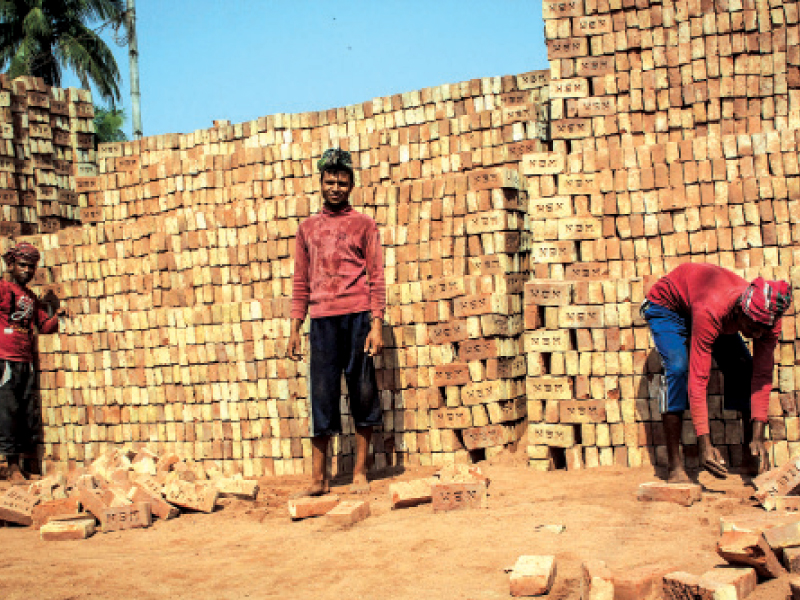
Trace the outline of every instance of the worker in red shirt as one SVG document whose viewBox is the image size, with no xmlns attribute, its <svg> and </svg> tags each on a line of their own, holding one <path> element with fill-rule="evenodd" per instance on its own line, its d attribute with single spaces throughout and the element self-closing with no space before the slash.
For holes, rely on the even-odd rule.
<svg viewBox="0 0 800 600">
<path fill-rule="evenodd" d="M 684 263 L 657 281 L 646 295 L 641 312 L 648 324 L 665 370 L 666 387 L 660 400 L 668 457 L 668 482 L 689 481 L 679 451 L 683 411 L 690 410 L 698 442 L 700 465 L 714 475 L 723 478 L 727 476 L 727 467 L 723 458 L 710 439 L 706 396 L 712 356 L 724 375 L 724 409 L 741 411 L 743 422 L 743 460 L 751 473 L 762 472 L 768 467 L 768 454 L 764 444 L 764 433 L 773 378 L 774 352 L 781 330 L 780 319 L 791 303 L 791 289 L 786 281 L 767 281 L 760 277 L 749 283 L 729 270 L 710 264 Z M 753 340 L 753 357 L 739 333 Z"/>
<path fill-rule="evenodd" d="M 3 255 L 7 268 L 7 277 L 0 281 L 0 454 L 6 457 L 5 478 L 14 481 L 24 481 L 39 471 L 35 464 L 37 445 L 40 441 L 41 413 L 38 394 L 37 376 L 34 366 L 33 328 L 37 329 L 41 335 L 58 331 L 59 317 L 68 316 L 67 309 L 61 308 L 50 318 L 36 296 L 27 286 L 34 276 L 40 256 L 39 251 L 29 243 L 21 242 Z"/>
<path fill-rule="evenodd" d="M 383 349 L 382 324 L 385 308 L 385 289 L 382 249 L 376 224 L 372 218 L 355 211 L 348 202 L 354 183 L 354 175 L 350 153 L 339 149 L 327 149 L 318 163 L 321 176 L 321 190 L 324 204 L 321 212 L 303 221 L 296 234 L 295 263 L 291 312 L 291 330 L 286 353 L 293 361 L 302 359 L 300 332 L 308 311 L 311 317 L 309 383 L 311 411 L 312 457 L 312 487 L 299 495 L 321 495 L 330 491 L 325 467 L 330 437 L 342 431 L 340 410 L 341 380 L 343 372 L 347 383 L 350 410 L 356 429 L 356 455 L 351 492 L 362 493 L 368 491 L 367 470 L 368 451 L 373 428 L 383 423 L 373 358 Z"/>
</svg>

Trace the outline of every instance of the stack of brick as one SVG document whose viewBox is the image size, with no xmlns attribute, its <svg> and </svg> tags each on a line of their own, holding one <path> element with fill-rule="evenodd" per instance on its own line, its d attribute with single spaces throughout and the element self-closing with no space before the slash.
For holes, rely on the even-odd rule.
<svg viewBox="0 0 800 600">
<path fill-rule="evenodd" d="M 90 93 L 86 90 L 51 88 L 38 78 L 23 77 L 12 80 L 0 77 L 0 124 L 3 142 L 0 149 L 0 233 L 11 235 L 52 232 L 66 226 L 79 224 L 78 183 L 82 175 L 95 173 L 93 110 Z"/>
<path fill-rule="evenodd" d="M 545 374 L 529 380 L 530 455 L 534 465 L 546 468 L 565 460 L 569 466 L 666 464 L 666 452 L 656 400 L 661 385 L 660 364 L 637 308 L 651 282 L 685 261 L 702 261 L 721 265 L 746 277 L 782 278 L 799 287 L 796 252 L 800 183 L 797 153 L 800 100 L 798 4 L 791 2 L 669 0 L 657 3 L 632 0 L 579 0 L 543 3 L 550 73 L 551 153 L 522 159 L 525 172 L 534 176 L 531 200 L 550 207 L 547 221 L 530 235 L 546 244 L 539 255 L 532 247 L 531 263 L 553 256 L 549 271 L 535 272 L 525 310 L 544 318 L 541 325 L 531 321 L 526 340 L 529 364 L 544 353 Z M 770 453 L 774 464 L 784 464 L 800 447 L 795 371 L 797 324 L 793 307 L 783 320 L 783 334 L 776 353 L 777 367 L 769 414 Z M 741 427 L 736 413 L 722 410 L 722 377 L 714 370 L 708 387 L 712 440 L 734 467 L 741 462 Z M 687 418 L 683 435 L 685 461 L 690 467 L 698 464 L 693 428 Z M 562 241 L 567 233 L 583 236 L 570 245 Z"/>
<path fill-rule="evenodd" d="M 527 265 L 522 233 L 525 223 L 525 185 L 515 172 L 522 154 L 541 151 L 547 73 L 531 73 L 442 86 L 336 110 L 298 115 L 276 115 L 236 126 L 220 122 L 211 130 L 99 146 L 98 176 L 86 179 L 80 197 L 85 226 L 32 239 L 45 250 L 39 291 L 51 290 L 79 314 L 57 335 L 40 338 L 47 461 L 88 463 L 115 445 L 146 441 L 196 461 L 219 461 L 224 471 L 249 475 L 305 473 L 310 468 L 306 366 L 285 360 L 295 233 L 300 220 L 320 209 L 319 180 L 313 164 L 325 148 L 336 145 L 352 151 L 357 169 L 353 204 L 377 220 L 384 243 L 388 301 L 385 352 L 378 365 L 385 426 L 372 437 L 376 467 L 399 463 L 443 464 L 469 460 L 461 434 L 433 426 L 432 419 L 447 397 L 429 392 L 444 355 L 461 362 L 455 347 L 429 344 L 428 327 L 455 318 L 468 320 L 470 344 L 459 346 L 484 392 L 493 394 L 491 403 L 479 402 L 469 428 L 491 426 L 468 434 L 472 448 L 499 446 L 519 439 L 525 418 L 521 293 Z M 345 435 L 334 439 L 333 473 L 351 470 L 353 457 L 352 424 L 345 418 Z M 462 299 L 430 300 L 424 282 L 464 277 Z M 510 186 L 478 179 L 509 167 Z M 487 294 L 490 308 L 468 307 L 478 294 Z"/>
</svg>

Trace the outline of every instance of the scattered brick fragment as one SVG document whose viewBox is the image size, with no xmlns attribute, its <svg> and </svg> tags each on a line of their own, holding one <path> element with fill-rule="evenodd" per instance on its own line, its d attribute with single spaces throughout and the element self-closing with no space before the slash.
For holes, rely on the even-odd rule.
<svg viewBox="0 0 800 600">
<path fill-rule="evenodd" d="M 296 498 L 288 500 L 288 509 L 291 518 L 297 520 L 321 516 L 327 513 L 340 503 L 340 499 L 338 495 L 324 495 L 326 496 Z"/>
<path fill-rule="evenodd" d="M 349 526 L 364 520 L 370 515 L 370 506 L 368 501 L 347 500 L 342 502 L 326 513 L 326 520 L 329 522 L 339 526 Z"/>
<path fill-rule="evenodd" d="M 517 561 L 511 573 L 510 580 L 510 592 L 512 596 L 534 596 L 548 594 L 556 578 L 556 563 L 555 556 L 520 556 Z"/>
<path fill-rule="evenodd" d="M 653 482 L 640 484 L 637 494 L 637 499 L 641 501 L 659 501 L 670 502 L 685 506 L 691 506 L 693 503 L 698 502 L 702 499 L 702 488 L 699 484 L 679 483 Z"/>
</svg>

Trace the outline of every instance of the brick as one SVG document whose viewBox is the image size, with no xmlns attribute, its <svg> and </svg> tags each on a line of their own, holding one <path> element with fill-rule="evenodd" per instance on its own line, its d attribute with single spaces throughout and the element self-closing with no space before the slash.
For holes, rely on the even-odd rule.
<svg viewBox="0 0 800 600">
<path fill-rule="evenodd" d="M 552 587 L 556 577 L 556 561 L 555 556 L 520 556 L 515 564 L 510 576 L 510 592 L 512 596 L 534 596 L 548 594 Z"/>
<path fill-rule="evenodd" d="M 547 40 L 548 54 L 549 60 L 564 58 L 572 58 L 586 55 L 588 52 L 588 45 L 587 38 L 583 37 L 577 38 L 570 38 Z"/>
<path fill-rule="evenodd" d="M 182 481 L 175 481 L 165 485 L 165 499 L 169 502 L 180 507 L 207 513 L 213 512 L 219 493 L 210 483 L 197 483 Z"/>
<path fill-rule="evenodd" d="M 787 463 L 758 476 L 753 482 L 756 487 L 755 498 L 768 510 L 773 510 L 775 507 L 775 497 L 786 496 L 800 484 L 800 457 L 794 456 Z"/>
<path fill-rule="evenodd" d="M 528 205 L 528 212 L 532 219 L 549 219 L 573 216 L 572 202 L 570 196 L 557 196 L 547 198 L 530 198 Z"/>
<path fill-rule="evenodd" d="M 790 588 L 792 600 L 800 600 L 800 577 L 794 576 L 788 580 Z"/>
<path fill-rule="evenodd" d="M 258 481 L 239 478 L 221 478 L 213 482 L 222 497 L 233 497 L 251 500 L 255 500 L 259 491 Z"/>
<path fill-rule="evenodd" d="M 339 495 L 325 495 L 325 496 L 297 498 L 288 500 L 288 509 L 290 517 L 295 520 L 316 517 L 324 515 L 334 508 L 339 504 L 340 500 Z"/>
<path fill-rule="evenodd" d="M 503 445 L 508 442 L 504 427 L 500 425 L 488 425 L 480 427 L 473 427 L 462 429 L 462 437 L 465 448 L 471 450 Z"/>
<path fill-rule="evenodd" d="M 129 497 L 133 503 L 147 503 L 150 505 L 151 513 L 159 518 L 166 520 L 177 517 L 180 513 L 179 509 L 166 501 L 160 493 L 156 494 L 149 489 L 137 482 L 129 493 Z"/>
<path fill-rule="evenodd" d="M 691 506 L 693 503 L 698 502 L 702 499 L 702 488 L 699 484 L 683 483 L 670 483 L 658 481 L 640 484 L 637 494 L 637 499 L 641 501 L 656 501 L 669 502 L 685 506 Z"/>
<path fill-rule="evenodd" d="M 587 97 L 589 94 L 589 83 L 587 79 L 583 78 L 555 80 L 550 82 L 550 99 L 577 98 Z"/>
<path fill-rule="evenodd" d="M 468 332 L 465 320 L 454 320 L 450 322 L 428 325 L 428 339 L 430 344 L 435 345 L 464 341 L 468 339 Z"/>
<path fill-rule="evenodd" d="M 551 447 L 570 448 L 575 445 L 575 430 L 573 426 L 569 425 L 563 425 L 536 423 L 532 423 L 529 427 L 529 443 Z"/>
<path fill-rule="evenodd" d="M 467 407 L 447 408 L 445 407 L 432 411 L 431 415 L 434 427 L 438 429 L 461 429 L 473 426 L 471 411 Z"/>
<path fill-rule="evenodd" d="M 740 566 L 749 566 L 755 568 L 759 576 L 765 578 L 772 578 L 779 577 L 786 572 L 762 535 L 754 533 L 747 533 L 730 531 L 723 534 L 718 541 L 716 550 L 719 555 L 730 564 Z"/>
<path fill-rule="evenodd" d="M 432 496 L 431 487 L 439 480 L 436 478 L 425 478 L 404 482 L 395 482 L 389 485 L 390 500 L 393 509 L 410 507 L 432 502 Z"/>
<path fill-rule="evenodd" d="M 434 512 L 448 511 L 461 509 L 482 508 L 487 508 L 487 483 L 483 481 L 473 481 L 471 482 L 441 482 L 431 486 L 433 508 Z"/>
<path fill-rule="evenodd" d="M 92 536 L 96 532 L 95 518 L 83 518 L 81 519 L 66 521 L 55 521 L 44 524 L 40 529 L 40 536 L 43 541 L 58 541 L 81 540 Z"/>
<path fill-rule="evenodd" d="M 466 362 L 483 359 L 498 357 L 497 341 L 494 339 L 481 338 L 477 339 L 466 340 L 459 345 L 458 356 L 460 360 Z"/>
<path fill-rule="evenodd" d="M 795 512 L 800 512 L 800 496 L 775 496 L 773 498 L 775 509 L 779 512 L 784 512 L 788 511 Z"/>
<path fill-rule="evenodd" d="M 588 280 L 606 280 L 609 276 L 608 265 L 605 263 L 589 262 L 569 264 L 565 268 L 565 277 L 569 279 Z"/>
<path fill-rule="evenodd" d="M 583 562 L 582 567 L 581 592 L 580 596 L 582 600 L 615 600 L 615 590 L 612 572 L 607 567 L 605 562 L 600 560 L 589 560 Z"/>
<path fill-rule="evenodd" d="M 551 121 L 550 125 L 551 129 L 551 137 L 555 140 L 570 140 L 581 139 L 591 137 L 592 133 L 592 123 L 591 119 L 585 118 L 566 118 L 557 120 Z M 587 177 L 579 176 L 565 176 L 574 182 L 579 179 L 584 182 Z M 559 194 L 569 194 L 566 187 L 562 189 L 559 184 Z M 559 176 L 559 182 L 564 176 Z"/>
<path fill-rule="evenodd" d="M 86 488 L 80 490 L 78 497 L 82 509 L 91 513 L 96 518 L 102 522 L 102 520 L 105 510 L 110 507 L 113 500 L 113 494 L 106 490 L 101 491 L 97 491 Z"/>
<path fill-rule="evenodd" d="M 501 168 L 488 169 L 478 170 L 470 172 L 468 176 L 469 188 L 476 191 L 490 189 L 501 188 L 522 189 L 520 177 L 518 172 L 513 170 L 501 167 Z"/>
<path fill-rule="evenodd" d="M 532 243 L 530 249 L 530 256 L 533 263 L 570 263 L 577 260 L 577 249 L 574 241 L 558 241 L 556 242 L 550 242 Z"/>
<path fill-rule="evenodd" d="M 39 502 L 39 497 L 33 496 L 22 490 L 17 487 L 11 487 L 0 498 L 0 521 L 4 521 L 26 526 L 31 526 L 33 523 L 32 513 L 33 509 Z"/>
<path fill-rule="evenodd" d="M 332 509 L 326 515 L 326 521 L 338 526 L 349 526 L 364 520 L 370 516 L 370 506 L 368 501 L 345 500 Z"/>
<path fill-rule="evenodd" d="M 531 153 L 523 155 L 520 164 L 520 169 L 523 174 L 528 176 L 537 175 L 549 175 L 563 173 L 565 166 L 565 155 L 560 153 Z"/>
<path fill-rule="evenodd" d="M 560 240 L 585 240 L 596 239 L 602 237 L 602 225 L 599 219 L 592 217 L 576 217 L 561 219 L 558 222 L 558 236 Z"/>
<path fill-rule="evenodd" d="M 559 409 L 559 418 L 562 423 L 603 423 L 606 419 L 606 409 L 604 401 L 584 400 L 578 401 L 559 401 L 558 405 Z"/>
<path fill-rule="evenodd" d="M 576 17 L 583 16 L 585 12 L 584 4 L 583 0 L 574 0 L 562 1 L 544 0 L 542 3 L 542 15 L 544 19 L 549 19 L 569 17 Z"/>
<path fill-rule="evenodd" d="M 642 600 L 643 598 L 660 597 L 664 576 L 675 570 L 674 566 L 650 565 L 614 571 L 613 579 L 615 595 L 613 600 Z"/>
<path fill-rule="evenodd" d="M 42 525 L 46 523 L 51 516 L 67 514 L 71 513 L 76 515 L 79 511 L 79 502 L 77 497 L 58 499 L 40 503 L 33 507 L 31 511 L 32 525 L 34 529 L 40 529 Z"/>
<path fill-rule="evenodd" d="M 455 385 L 464 385 L 471 382 L 468 364 L 463 363 L 451 363 L 453 364 L 439 365 L 434 368 L 434 385 L 440 387 Z"/>
<path fill-rule="evenodd" d="M 736 599 L 739 600 L 745 598 L 756 589 L 758 582 L 757 576 L 755 569 L 747 567 L 716 567 L 702 574 L 702 578 L 716 583 L 733 585 L 736 590 Z"/>
<path fill-rule="evenodd" d="M 737 600 L 736 589 L 733 585 L 720 583 L 703 579 L 695 575 L 684 572 L 674 572 L 664 576 L 663 583 L 663 593 L 665 600 L 682 600 L 689 598 L 696 600 Z"/>
<path fill-rule="evenodd" d="M 800 546 L 800 515 L 797 522 L 787 524 L 763 530 L 764 538 L 773 550 L 777 550 L 795 546 Z"/>
<path fill-rule="evenodd" d="M 557 306 L 569 304 L 571 302 L 573 285 L 571 282 L 563 282 L 548 280 L 533 280 L 525 283 L 524 290 L 524 300 L 526 305 L 533 304 L 547 306 Z"/>
<path fill-rule="evenodd" d="M 107 508 L 104 512 L 102 520 L 102 531 L 105 533 L 122 530 L 151 527 L 152 521 L 151 507 L 149 503 L 144 502 L 132 504 L 122 507 Z"/>
<path fill-rule="evenodd" d="M 794 574 L 800 573 L 800 547 L 795 547 L 791 548 L 785 548 L 783 551 L 783 564 L 787 571 Z"/>
<path fill-rule="evenodd" d="M 574 397 L 570 378 L 564 377 L 541 376 L 539 377 L 530 377 L 526 379 L 526 387 L 528 399 L 557 399 L 570 400 Z"/>
<path fill-rule="evenodd" d="M 537 352 L 565 352 L 572 349 L 569 332 L 564 330 L 534 330 L 525 333 L 524 347 L 526 353 Z"/>
</svg>

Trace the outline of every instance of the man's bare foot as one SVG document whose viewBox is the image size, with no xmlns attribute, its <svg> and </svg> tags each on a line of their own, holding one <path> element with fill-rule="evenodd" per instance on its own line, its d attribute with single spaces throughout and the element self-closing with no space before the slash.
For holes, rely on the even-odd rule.
<svg viewBox="0 0 800 600">
<path fill-rule="evenodd" d="M 321 482 L 315 482 L 307 489 L 295 493 L 290 496 L 291 499 L 295 499 L 307 497 L 316 497 L 324 495 L 330 492 L 330 484 L 326 481 Z"/>
<path fill-rule="evenodd" d="M 684 468 L 681 466 L 674 468 L 670 468 L 668 472 L 667 483 L 690 483 L 691 481 L 688 476 Z"/>
<path fill-rule="evenodd" d="M 17 484 L 21 483 L 25 483 L 29 480 L 17 464 L 9 465 L 7 473 L 8 473 L 7 478 L 11 483 Z"/>
<path fill-rule="evenodd" d="M 367 494 L 370 490 L 370 485 L 365 474 L 354 474 L 352 483 L 349 489 L 350 492 L 356 494 Z"/>
</svg>

